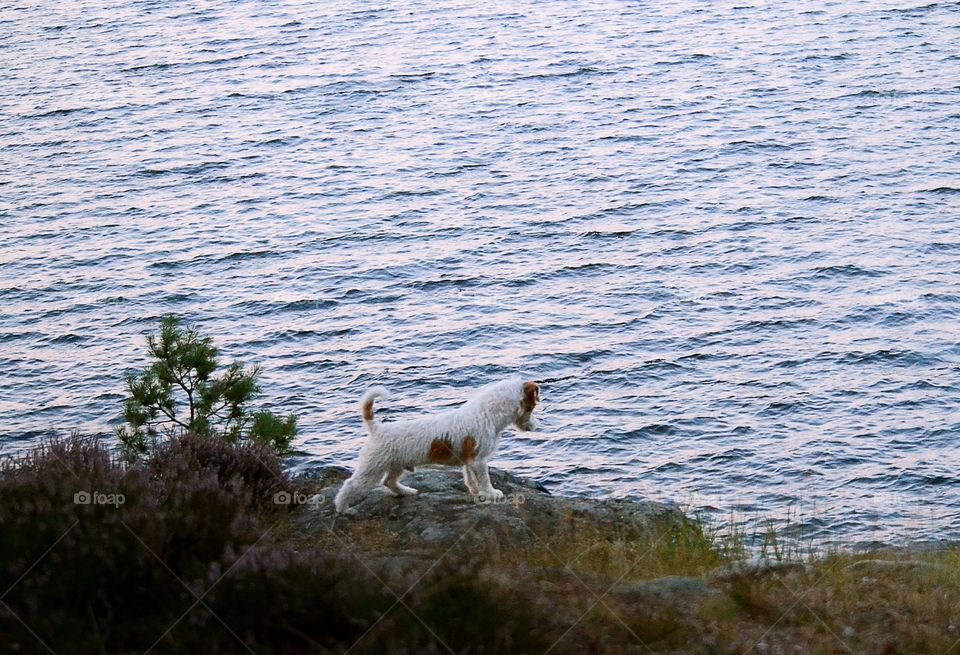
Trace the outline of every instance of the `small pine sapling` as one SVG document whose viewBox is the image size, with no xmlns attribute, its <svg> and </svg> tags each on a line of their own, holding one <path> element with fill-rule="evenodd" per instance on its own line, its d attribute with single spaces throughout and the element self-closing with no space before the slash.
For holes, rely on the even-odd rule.
<svg viewBox="0 0 960 655">
<path fill-rule="evenodd" d="M 252 411 L 248 405 L 262 392 L 257 380 L 261 371 L 258 366 L 246 368 L 242 362 L 235 361 L 221 374 L 217 375 L 219 351 L 210 337 L 202 336 L 195 327 L 183 325 L 179 318 L 169 315 L 162 318 L 158 334 L 148 336 L 147 343 L 152 363 L 140 372 L 127 374 L 126 384 L 129 395 L 124 403 L 123 416 L 127 424 L 117 428 L 116 433 L 125 452 L 131 456 L 142 456 L 161 431 L 171 434 L 181 430 L 224 439 L 231 443 L 247 440 L 271 446 L 281 455 L 289 453 L 297 428 L 297 417 L 293 415 L 281 418 L 266 410 Z"/>
</svg>

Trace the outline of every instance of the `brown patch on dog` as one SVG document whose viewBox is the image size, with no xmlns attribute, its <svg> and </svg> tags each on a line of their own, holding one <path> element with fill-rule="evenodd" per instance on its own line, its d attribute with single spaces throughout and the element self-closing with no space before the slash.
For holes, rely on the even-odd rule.
<svg viewBox="0 0 960 655">
<path fill-rule="evenodd" d="M 454 457 L 454 453 L 452 444 L 449 438 L 446 437 L 441 439 L 434 439 L 431 444 L 426 458 L 431 462 L 443 464 L 449 463 Z"/>
<path fill-rule="evenodd" d="M 478 453 L 477 442 L 472 436 L 466 436 L 460 446 L 459 457 L 454 449 L 451 439 L 448 437 L 439 438 L 432 441 L 427 454 L 427 459 L 431 462 L 441 464 L 454 465 L 469 464 L 475 461 Z"/>
<path fill-rule="evenodd" d="M 539 385 L 532 381 L 524 382 L 523 389 L 523 399 L 521 405 L 524 412 L 532 412 L 539 401 Z"/>
<path fill-rule="evenodd" d="M 362 410 L 363 419 L 366 421 L 373 421 L 374 417 L 373 408 L 374 400 L 370 399 L 363 405 Z"/>
<path fill-rule="evenodd" d="M 471 436 L 466 436 L 461 446 L 461 455 L 460 459 L 463 464 L 470 464 L 475 461 L 477 454 L 477 441 Z"/>
</svg>

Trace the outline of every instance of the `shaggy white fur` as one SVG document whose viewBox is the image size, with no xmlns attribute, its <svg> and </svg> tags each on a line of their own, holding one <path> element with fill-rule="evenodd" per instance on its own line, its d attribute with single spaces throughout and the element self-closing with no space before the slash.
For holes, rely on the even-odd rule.
<svg viewBox="0 0 960 655">
<path fill-rule="evenodd" d="M 492 487 L 487 465 L 497 446 L 501 432 L 511 424 L 522 430 L 536 430 L 536 419 L 531 415 L 539 400 L 539 386 L 533 382 L 524 382 L 518 376 L 484 386 L 461 407 L 419 419 L 382 423 L 373 414 L 374 399 L 387 395 L 382 387 L 371 388 L 361 399 L 361 412 L 370 437 L 361 451 L 356 470 L 344 484 L 334 500 L 337 512 L 345 512 L 352 503 L 373 487 L 382 484 L 395 496 L 416 495 L 418 491 L 399 482 L 402 477 L 417 466 L 428 464 L 462 466 L 465 484 L 472 495 L 480 501 L 501 500 L 504 493 Z"/>
</svg>

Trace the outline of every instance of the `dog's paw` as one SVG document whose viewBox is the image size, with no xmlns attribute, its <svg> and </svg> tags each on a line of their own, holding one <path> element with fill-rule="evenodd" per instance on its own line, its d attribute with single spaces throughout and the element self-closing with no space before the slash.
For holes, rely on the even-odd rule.
<svg viewBox="0 0 960 655">
<path fill-rule="evenodd" d="M 337 516 L 346 517 L 353 517 L 357 516 L 358 512 L 357 508 L 353 507 L 349 507 L 341 510 L 339 508 L 336 512 Z"/>
<path fill-rule="evenodd" d="M 407 496 L 414 496 L 420 493 L 418 490 L 404 485 L 397 485 L 396 491 L 388 488 L 388 492 L 395 498 L 399 498 Z"/>
</svg>

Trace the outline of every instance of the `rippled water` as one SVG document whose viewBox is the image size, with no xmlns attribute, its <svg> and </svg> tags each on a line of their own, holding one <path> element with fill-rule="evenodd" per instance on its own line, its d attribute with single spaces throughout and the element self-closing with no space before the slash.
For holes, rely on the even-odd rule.
<svg viewBox="0 0 960 655">
<path fill-rule="evenodd" d="M 542 479 L 557 492 L 671 498 L 722 514 L 797 519 L 807 534 L 856 542 L 960 536 L 958 457 L 960 366 L 960 5 L 953 2 L 659 2 L 442 2 L 359 7 L 352 3 L 166 2 L 23 4 L 0 8 L 0 428 L 6 453 L 27 447 L 53 431 L 107 432 L 117 423 L 124 371 L 143 364 L 143 338 L 164 312 L 180 313 L 216 337 L 227 356 L 262 363 L 266 403 L 302 416 L 297 465 L 351 462 L 363 438 L 355 399 L 375 380 L 394 392 L 383 414 L 396 417 L 462 401 L 471 388 L 518 369 L 543 382 L 542 430 L 505 438 L 496 464 Z"/>
</svg>

